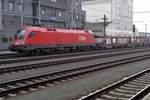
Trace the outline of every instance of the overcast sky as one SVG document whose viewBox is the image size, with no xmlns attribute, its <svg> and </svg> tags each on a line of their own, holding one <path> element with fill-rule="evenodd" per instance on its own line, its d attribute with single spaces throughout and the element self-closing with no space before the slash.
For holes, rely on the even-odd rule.
<svg viewBox="0 0 150 100">
<path fill-rule="evenodd" d="M 137 27 L 139 30 L 140 31 L 145 32 L 145 27 L 146 25 L 144 24 L 147 24 L 147 29 L 149 33 L 150 31 L 150 13 L 134 13 L 133 16 L 134 22 Z M 150 0 L 134 0 L 134 12 L 137 12 L 150 11 Z M 141 22 L 136 22 L 139 21 Z"/>
</svg>

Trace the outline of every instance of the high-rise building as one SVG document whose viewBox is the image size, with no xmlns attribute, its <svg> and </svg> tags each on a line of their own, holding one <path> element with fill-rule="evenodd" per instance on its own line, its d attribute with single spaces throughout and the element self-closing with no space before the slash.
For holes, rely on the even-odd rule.
<svg viewBox="0 0 150 100">
<path fill-rule="evenodd" d="M 10 43 L 11 43 L 12 37 L 16 31 L 17 30 L 21 28 L 22 26 L 27 25 L 40 24 L 45 26 L 49 26 L 59 28 L 75 28 L 73 29 L 79 28 L 83 28 L 84 26 L 85 17 L 85 13 L 81 8 L 81 0 L 0 0 L 0 50 L 5 49 L 7 49 Z"/>
<path fill-rule="evenodd" d="M 67 22 L 66 27 L 69 28 L 78 28 L 76 29 L 80 28 L 78 29 L 82 28 L 83 30 L 85 23 L 85 13 L 86 15 L 85 11 L 82 10 L 81 3 L 82 0 L 68 0 L 68 8 L 67 12 L 68 12 L 66 16 L 67 18 Z"/>
<path fill-rule="evenodd" d="M 84 11 L 85 9 L 86 13 L 86 20 L 89 22 L 103 22 L 104 15 L 106 15 L 108 23 L 109 21 L 110 23 L 106 28 L 106 34 L 112 36 L 131 36 L 133 35 L 132 30 L 132 26 L 133 14 L 132 16 L 133 10 L 133 0 L 83 0 L 82 5 Z"/>
</svg>

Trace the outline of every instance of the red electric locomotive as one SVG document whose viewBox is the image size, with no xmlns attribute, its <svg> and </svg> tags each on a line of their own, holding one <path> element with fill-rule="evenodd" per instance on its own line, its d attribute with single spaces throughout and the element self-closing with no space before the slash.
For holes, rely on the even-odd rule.
<svg viewBox="0 0 150 100">
<path fill-rule="evenodd" d="M 69 30 L 63 29 L 45 28 L 39 27 L 27 26 L 20 30 L 16 33 L 12 44 L 10 48 L 12 51 L 23 52 L 44 52 L 49 53 L 60 50 L 79 50 L 87 48 L 92 48 L 95 46 L 96 42 L 93 34 L 91 31 L 77 30 Z"/>
</svg>

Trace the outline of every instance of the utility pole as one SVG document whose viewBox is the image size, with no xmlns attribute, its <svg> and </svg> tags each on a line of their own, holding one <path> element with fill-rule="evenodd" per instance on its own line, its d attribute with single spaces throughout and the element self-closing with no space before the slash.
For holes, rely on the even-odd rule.
<svg viewBox="0 0 150 100">
<path fill-rule="evenodd" d="M 104 15 L 104 19 L 103 17 L 104 23 L 104 44 L 106 44 L 106 21 L 107 19 L 105 13 Z"/>
<path fill-rule="evenodd" d="M 106 15 L 104 15 L 104 36 L 106 36 L 106 22 L 107 18 L 106 20 Z"/>
<path fill-rule="evenodd" d="M 146 45 L 148 42 L 148 37 L 147 34 L 148 36 L 147 31 L 147 24 L 145 24 L 145 33 L 146 41 Z"/>
<path fill-rule="evenodd" d="M 21 27 L 25 26 L 24 25 L 24 21 L 23 12 L 23 0 L 21 0 Z"/>
<path fill-rule="evenodd" d="M 3 11 L 2 6 L 5 6 L 2 4 L 2 0 L 0 2 L 0 31 L 4 30 L 3 29 L 2 18 L 2 9 Z"/>
<path fill-rule="evenodd" d="M 145 31 L 147 37 L 147 24 L 145 24 Z"/>
<path fill-rule="evenodd" d="M 39 14 L 39 26 L 41 23 L 41 5 L 40 0 L 38 0 L 39 8 L 38 6 Z"/>
<path fill-rule="evenodd" d="M 134 39 L 134 45 L 136 43 L 136 39 L 135 32 L 135 25 L 133 25 L 133 39 L 134 37 L 133 41 Z"/>
</svg>

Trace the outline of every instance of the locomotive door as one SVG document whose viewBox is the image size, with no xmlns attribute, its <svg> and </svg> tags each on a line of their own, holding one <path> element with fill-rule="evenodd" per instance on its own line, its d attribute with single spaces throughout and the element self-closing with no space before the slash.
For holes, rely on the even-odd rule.
<svg viewBox="0 0 150 100">
<path fill-rule="evenodd" d="M 55 32 L 56 38 L 56 45 L 59 46 L 61 45 L 61 41 L 62 41 L 61 37 L 61 33 Z"/>
<path fill-rule="evenodd" d="M 30 32 L 27 40 L 28 42 L 28 44 L 32 45 L 37 46 L 41 45 L 42 41 L 42 37 L 39 31 L 33 31 L 31 32 Z"/>
<path fill-rule="evenodd" d="M 52 31 L 48 32 L 50 31 L 44 33 L 45 45 L 46 43 L 46 45 L 51 47 L 55 46 L 57 42 L 56 37 L 57 39 L 56 32 Z"/>
</svg>

